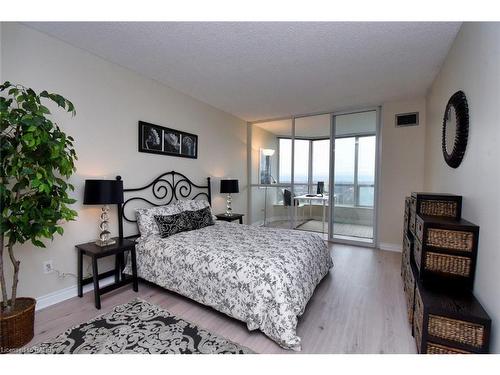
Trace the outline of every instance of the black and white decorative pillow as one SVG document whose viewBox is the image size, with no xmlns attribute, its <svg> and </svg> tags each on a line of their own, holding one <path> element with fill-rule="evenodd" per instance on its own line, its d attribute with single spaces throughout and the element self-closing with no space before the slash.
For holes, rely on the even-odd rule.
<svg viewBox="0 0 500 375">
<path fill-rule="evenodd" d="M 136 212 L 137 223 L 141 237 L 147 237 L 153 235 L 159 235 L 163 237 L 168 237 L 168 234 L 162 235 L 160 232 L 160 225 L 156 219 L 156 216 L 171 216 L 188 211 L 196 211 L 207 207 L 211 215 L 210 203 L 205 200 L 180 200 L 176 202 L 168 205 L 141 209 L 137 209 Z M 171 218 L 166 221 L 170 222 Z M 184 229 L 183 231 L 192 229 Z M 169 233 L 168 229 L 165 233 Z M 212 218 L 212 224 L 214 219 Z M 170 227 L 171 223 L 168 224 Z"/>
<path fill-rule="evenodd" d="M 213 217 L 212 216 L 210 207 L 206 207 L 199 210 L 193 211 L 185 211 L 184 214 L 186 214 L 187 220 L 189 222 L 190 230 L 194 230 L 203 228 L 209 226 L 214 225 Z"/>
<path fill-rule="evenodd" d="M 191 225 L 190 221 L 186 212 L 182 212 L 177 214 L 164 216 L 158 215 L 154 215 L 154 218 L 158 226 L 159 233 L 162 238 L 168 237 L 178 233 L 191 230 Z"/>
</svg>

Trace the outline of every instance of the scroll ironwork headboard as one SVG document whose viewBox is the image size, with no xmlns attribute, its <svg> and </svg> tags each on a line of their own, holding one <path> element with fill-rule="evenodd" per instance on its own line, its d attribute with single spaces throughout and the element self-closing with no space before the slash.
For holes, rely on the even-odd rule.
<svg viewBox="0 0 500 375">
<path fill-rule="evenodd" d="M 123 190 L 125 199 L 123 204 L 118 204 L 118 211 L 119 233 L 121 239 L 123 236 L 123 220 L 131 223 L 136 222 L 136 217 L 126 217 L 125 208 L 129 203 L 136 201 L 141 201 L 151 206 L 160 206 L 169 204 L 183 198 L 195 199 L 201 196 L 205 196 L 211 205 L 211 192 L 210 177 L 207 177 L 207 185 L 199 185 L 194 183 L 183 174 L 175 171 L 170 171 L 160 175 L 148 184 L 142 187 L 136 188 L 128 188 Z M 145 192 L 148 191 L 152 192 L 152 196 L 156 203 L 140 195 L 128 197 L 130 193 Z M 116 179 L 120 180 L 122 176 L 117 176 Z"/>
</svg>

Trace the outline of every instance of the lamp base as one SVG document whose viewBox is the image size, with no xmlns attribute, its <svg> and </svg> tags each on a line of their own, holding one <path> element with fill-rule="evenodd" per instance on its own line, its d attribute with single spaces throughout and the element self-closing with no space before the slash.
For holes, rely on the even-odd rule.
<svg viewBox="0 0 500 375">
<path fill-rule="evenodd" d="M 232 215 L 232 206 L 231 208 L 232 199 L 231 194 L 227 194 L 226 209 L 225 215 L 231 217 Z"/>
<path fill-rule="evenodd" d="M 103 247 L 115 244 L 116 242 L 116 240 L 111 238 L 105 241 L 101 240 L 100 239 L 95 241 L 95 244 L 98 246 Z"/>
<path fill-rule="evenodd" d="M 111 238 L 109 230 L 109 226 L 108 222 L 109 218 L 109 205 L 104 205 L 101 212 L 100 219 L 99 229 L 100 229 L 99 239 L 95 241 L 95 245 L 102 247 L 111 245 L 116 243 L 115 239 Z"/>
</svg>

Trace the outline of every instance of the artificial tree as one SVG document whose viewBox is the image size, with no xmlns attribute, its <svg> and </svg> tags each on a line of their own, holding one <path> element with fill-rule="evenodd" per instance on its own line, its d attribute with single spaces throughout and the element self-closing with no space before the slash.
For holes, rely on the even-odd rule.
<svg viewBox="0 0 500 375">
<path fill-rule="evenodd" d="M 15 310 L 20 262 L 15 256 L 14 246 L 29 241 L 37 247 L 46 247 L 41 239 L 53 239 L 55 233 L 63 234 L 62 222 L 75 219 L 78 214 L 67 206 L 75 202 L 67 193 L 75 188 L 67 180 L 75 170 L 76 153 L 73 146 L 73 138 L 65 134 L 51 119 L 49 110 L 41 101 L 52 101 L 60 107 L 75 116 L 75 110 L 72 103 L 60 95 L 43 91 L 37 94 L 30 88 L 6 82 L 0 86 L 0 180 L 0 210 L 1 214 L 0 229 L 1 238 L 0 257 L 0 284 L 2 291 L 1 312 L 8 313 Z M 4 255 L 5 246 L 14 269 L 11 294 L 9 299 L 6 289 Z"/>
</svg>

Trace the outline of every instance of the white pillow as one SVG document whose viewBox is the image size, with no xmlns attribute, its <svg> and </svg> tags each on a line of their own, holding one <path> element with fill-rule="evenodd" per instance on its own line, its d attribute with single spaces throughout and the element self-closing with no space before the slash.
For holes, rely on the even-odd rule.
<svg viewBox="0 0 500 375">
<path fill-rule="evenodd" d="M 151 235 L 159 235 L 159 229 L 156 222 L 154 218 L 155 215 L 165 216 L 169 215 L 173 215 L 182 212 L 183 210 L 176 201 L 175 203 L 163 206 L 160 206 L 142 209 L 136 209 L 136 215 L 137 223 L 141 236 L 144 237 Z"/>
<path fill-rule="evenodd" d="M 182 211 L 194 211 L 202 209 L 206 207 L 210 207 L 209 201 L 205 200 L 180 200 L 176 202 Z"/>
</svg>

